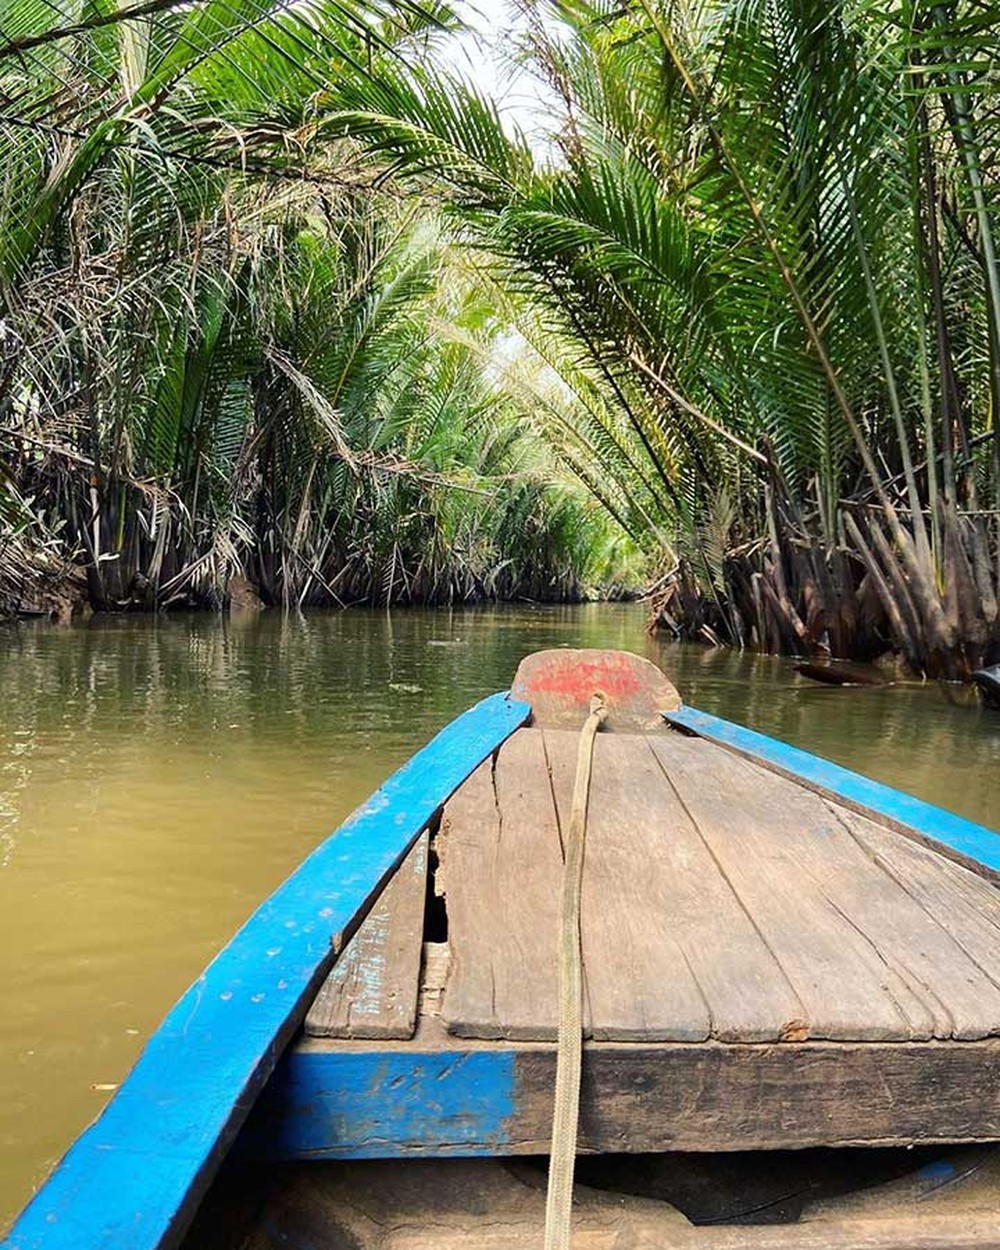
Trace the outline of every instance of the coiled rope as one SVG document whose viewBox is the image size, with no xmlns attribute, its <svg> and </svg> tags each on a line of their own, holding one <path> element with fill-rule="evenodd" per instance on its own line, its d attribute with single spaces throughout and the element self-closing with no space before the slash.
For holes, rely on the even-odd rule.
<svg viewBox="0 0 1000 1250">
<path fill-rule="evenodd" d="M 571 1210 L 577 1138 L 582 1055 L 582 963 L 580 936 L 580 909 L 584 847 L 595 735 L 607 714 L 604 696 L 596 692 L 590 699 L 590 712 L 581 730 L 563 877 L 559 955 L 559 1014 L 554 1113 L 546 1205 L 544 1250 L 570 1250 Z"/>
</svg>

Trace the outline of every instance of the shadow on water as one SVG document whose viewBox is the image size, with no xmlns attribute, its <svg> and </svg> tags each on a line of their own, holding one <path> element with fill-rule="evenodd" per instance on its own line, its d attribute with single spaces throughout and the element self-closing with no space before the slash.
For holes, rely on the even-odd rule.
<svg viewBox="0 0 1000 1250">
<path fill-rule="evenodd" d="M 524 654 L 548 646 L 621 647 L 647 654 L 666 670 L 689 703 L 805 747 L 1000 829 L 1000 714 L 978 707 L 971 691 L 913 685 L 860 690 L 818 687 L 795 674 L 788 661 L 670 644 L 646 637 L 641 605 L 585 605 L 570 607 L 319 614 L 297 619 L 266 613 L 230 621 L 212 617 L 100 618 L 67 630 L 28 625 L 0 636 L 0 1228 L 80 1128 L 95 1115 L 169 1005 L 252 908 L 376 785 L 445 722 L 479 697 L 505 687 Z"/>
</svg>

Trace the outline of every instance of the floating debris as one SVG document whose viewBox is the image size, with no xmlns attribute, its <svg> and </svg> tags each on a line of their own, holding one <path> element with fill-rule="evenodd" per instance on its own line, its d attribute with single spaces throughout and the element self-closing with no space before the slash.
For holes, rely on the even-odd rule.
<svg viewBox="0 0 1000 1250">
<path fill-rule="evenodd" d="M 801 661 L 794 665 L 795 671 L 806 677 L 824 684 L 840 686 L 858 686 L 879 687 L 891 684 L 882 672 L 872 666 L 845 661 Z"/>
<path fill-rule="evenodd" d="M 984 702 L 987 707 L 1000 709 L 1000 663 L 977 671 L 972 674 L 972 680 L 976 685 Z"/>
</svg>

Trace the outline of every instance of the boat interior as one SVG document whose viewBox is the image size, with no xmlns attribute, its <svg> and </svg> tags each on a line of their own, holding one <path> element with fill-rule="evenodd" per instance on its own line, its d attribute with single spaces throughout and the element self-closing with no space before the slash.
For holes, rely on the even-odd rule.
<svg viewBox="0 0 1000 1250">
<path fill-rule="evenodd" d="M 610 720 L 594 745 L 581 902 L 585 1039 L 572 1244 L 588 1247 L 747 1247 L 999 1245 L 1000 1101 L 989 1094 L 1000 1078 L 1000 898 L 993 880 L 868 813 L 710 741 L 681 732 L 665 719 L 676 695 L 666 682 L 648 707 Z M 533 690 L 534 716 L 467 780 L 418 839 L 321 986 L 295 1042 L 247 1120 L 228 1163 L 187 1237 L 185 1250 L 242 1250 L 541 1246 L 555 1078 L 560 891 L 579 735 L 558 694 Z"/>
</svg>

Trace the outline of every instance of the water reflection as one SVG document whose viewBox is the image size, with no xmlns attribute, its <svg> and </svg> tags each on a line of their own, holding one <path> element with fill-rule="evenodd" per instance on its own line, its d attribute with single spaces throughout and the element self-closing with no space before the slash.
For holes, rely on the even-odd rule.
<svg viewBox="0 0 1000 1250">
<path fill-rule="evenodd" d="M 688 702 L 806 747 L 1000 829 L 1000 715 L 982 710 L 963 693 L 921 686 L 842 691 L 807 684 L 783 661 L 669 645 L 646 637 L 641 606 L 591 605 L 565 608 L 318 615 L 299 620 L 270 613 L 231 622 L 203 616 L 159 619 L 100 619 L 67 631 L 35 626 L 0 634 L 0 1227 L 107 1096 L 103 1087 L 118 1081 L 168 1006 L 257 902 L 388 773 L 450 718 L 483 694 L 506 687 L 519 659 L 530 650 L 558 645 L 620 647 L 646 653 L 670 673 Z"/>
</svg>

